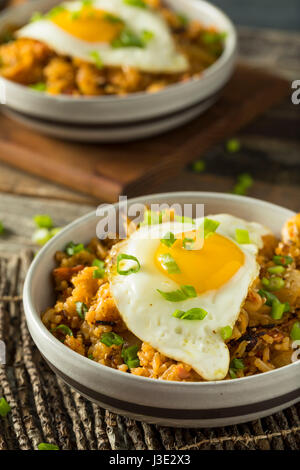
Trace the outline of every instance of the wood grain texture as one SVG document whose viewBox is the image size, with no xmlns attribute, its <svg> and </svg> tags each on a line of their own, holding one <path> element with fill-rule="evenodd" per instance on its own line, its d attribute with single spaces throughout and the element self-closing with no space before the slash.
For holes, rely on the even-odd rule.
<svg viewBox="0 0 300 470">
<path fill-rule="evenodd" d="M 0 118 L 0 159 L 21 169 L 107 201 L 115 201 L 121 192 L 130 196 L 154 190 L 156 185 L 174 175 L 189 162 L 201 155 L 213 145 L 235 132 L 271 106 L 280 101 L 289 93 L 289 84 L 284 80 L 263 71 L 239 65 L 232 78 L 226 86 L 218 102 L 202 116 L 182 127 L 161 136 L 131 143 L 103 145 L 70 143 L 40 135 L 5 117 Z"/>
</svg>

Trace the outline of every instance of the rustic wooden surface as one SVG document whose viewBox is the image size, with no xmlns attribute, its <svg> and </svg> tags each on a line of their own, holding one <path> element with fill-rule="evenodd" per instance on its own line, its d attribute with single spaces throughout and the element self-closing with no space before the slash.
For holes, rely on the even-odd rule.
<svg viewBox="0 0 300 470">
<path fill-rule="evenodd" d="M 218 101 L 205 113 L 184 126 L 164 134 L 135 142 L 116 144 L 92 144 L 68 142 L 38 134 L 33 130 L 8 118 L 4 115 L 0 116 L 0 160 L 10 164 L 20 169 L 90 195 L 98 197 L 110 202 L 115 202 L 120 193 L 131 196 L 155 190 L 154 184 L 158 184 L 175 175 L 188 163 L 201 156 L 211 147 L 239 130 L 269 108 L 281 102 L 290 92 L 290 85 L 288 81 L 256 68 L 238 64 L 232 77 L 222 92 Z"/>
</svg>

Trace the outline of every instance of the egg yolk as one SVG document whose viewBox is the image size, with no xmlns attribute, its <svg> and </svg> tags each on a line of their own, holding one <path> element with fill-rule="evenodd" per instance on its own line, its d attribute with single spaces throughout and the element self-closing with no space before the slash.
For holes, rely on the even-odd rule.
<svg viewBox="0 0 300 470">
<path fill-rule="evenodd" d="M 90 42 L 102 42 L 109 43 L 119 36 L 124 27 L 124 23 L 117 17 L 105 11 L 99 10 L 89 7 L 82 7 L 81 11 L 75 12 L 64 10 L 62 10 L 50 19 L 59 27 L 68 33 L 80 39 Z"/>
<path fill-rule="evenodd" d="M 245 258 L 244 254 L 236 244 L 222 235 L 214 233 L 205 240 L 201 249 L 197 250 L 189 250 L 184 248 L 182 242 L 186 235 L 182 234 L 170 248 L 161 242 L 155 254 L 155 263 L 159 270 L 165 275 L 180 285 L 190 285 L 194 287 L 198 294 L 217 289 L 227 283 L 241 267 L 244 264 Z M 170 273 L 166 268 L 161 257 L 167 254 L 171 255 L 181 272 L 175 273 Z"/>
</svg>

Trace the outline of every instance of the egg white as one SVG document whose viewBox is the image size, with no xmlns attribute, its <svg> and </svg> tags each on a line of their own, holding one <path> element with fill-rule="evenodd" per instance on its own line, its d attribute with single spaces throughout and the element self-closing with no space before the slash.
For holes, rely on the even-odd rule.
<svg viewBox="0 0 300 470">
<path fill-rule="evenodd" d="M 210 291 L 181 302 L 168 302 L 155 290 L 172 291 L 180 287 L 173 281 L 163 275 L 154 264 L 155 253 L 160 242 L 161 233 L 167 233 L 170 229 L 169 223 L 140 228 L 128 239 L 116 245 L 112 254 L 113 259 L 119 253 L 126 253 L 134 256 L 139 260 L 141 268 L 138 272 L 127 276 L 119 275 L 115 270 L 111 268 L 110 277 L 111 291 L 119 311 L 129 330 L 142 340 L 146 342 L 166 356 L 188 364 L 206 380 L 221 380 L 227 375 L 230 360 L 229 351 L 220 334 L 220 327 L 229 326 L 233 328 L 239 315 L 241 307 L 247 295 L 249 287 L 259 274 L 259 266 L 256 260 L 257 251 L 262 245 L 262 235 L 269 233 L 267 229 L 256 223 L 252 223 L 225 214 L 208 217 L 221 222 L 216 232 L 230 239 L 235 243 L 235 228 L 247 229 L 250 233 L 251 243 L 246 245 L 238 245 L 245 255 L 245 263 L 231 279 L 218 290 Z M 183 320 L 172 317 L 173 312 L 177 309 L 185 311 L 195 307 L 201 307 L 209 313 L 202 321 Z M 183 233 L 183 224 L 175 222 L 172 227 L 173 233 Z M 204 219 L 197 219 L 195 224 L 200 225 Z"/>
<path fill-rule="evenodd" d="M 159 14 L 149 9 L 140 8 L 127 5 L 121 0 L 94 0 L 92 4 L 94 8 L 106 11 L 121 18 L 129 29 L 140 36 L 145 31 L 153 32 L 153 38 L 148 41 L 145 48 L 132 47 L 114 48 L 108 43 L 100 42 L 90 42 L 82 40 L 68 33 L 46 18 L 30 23 L 17 31 L 17 37 L 24 37 L 42 41 L 58 53 L 72 57 L 79 58 L 88 62 L 93 62 L 90 53 L 96 51 L 100 56 L 103 64 L 109 66 L 131 66 L 147 72 L 160 72 L 173 73 L 182 72 L 188 69 L 188 62 L 184 55 L 178 52 L 166 22 Z M 72 12 L 80 10 L 83 2 L 77 1 L 61 3 L 63 7 Z"/>
</svg>

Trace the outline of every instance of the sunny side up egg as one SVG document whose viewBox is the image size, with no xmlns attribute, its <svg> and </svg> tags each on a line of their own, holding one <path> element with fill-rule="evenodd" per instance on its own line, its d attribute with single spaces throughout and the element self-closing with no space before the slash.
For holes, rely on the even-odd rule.
<svg viewBox="0 0 300 470">
<path fill-rule="evenodd" d="M 222 331 L 232 331 L 250 286 L 259 274 L 259 266 L 256 260 L 257 250 L 263 246 L 262 236 L 270 232 L 258 223 L 250 223 L 226 214 L 208 216 L 209 221 L 213 220 L 219 224 L 215 231 L 207 234 L 201 249 L 189 250 L 183 240 L 195 236 L 196 230 L 204 224 L 204 219 L 195 219 L 195 225 L 190 225 L 187 236 L 187 226 L 177 222 L 142 227 L 132 234 L 130 238 L 117 244 L 112 252 L 109 276 L 112 295 L 120 313 L 129 330 L 141 340 L 146 342 L 166 356 L 189 365 L 205 380 L 221 380 L 228 374 L 230 358 Z M 170 243 L 161 242 L 161 235 L 171 232 Z M 236 228 L 243 239 L 238 243 Z M 119 255 L 118 270 L 115 264 Z M 129 256 L 133 259 L 124 259 Z"/>
<path fill-rule="evenodd" d="M 184 55 L 177 51 L 175 44 L 167 24 L 159 14 L 151 9 L 141 0 L 135 2 L 128 0 L 83 0 L 63 3 L 57 6 L 50 12 L 44 16 L 35 16 L 35 20 L 17 31 L 17 37 L 26 37 L 44 42 L 57 53 L 84 60 L 95 64 L 99 67 L 105 66 L 131 66 L 143 71 L 172 73 L 183 72 L 188 69 L 188 62 Z"/>
</svg>

